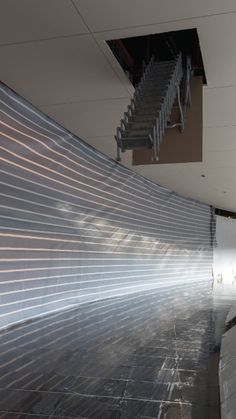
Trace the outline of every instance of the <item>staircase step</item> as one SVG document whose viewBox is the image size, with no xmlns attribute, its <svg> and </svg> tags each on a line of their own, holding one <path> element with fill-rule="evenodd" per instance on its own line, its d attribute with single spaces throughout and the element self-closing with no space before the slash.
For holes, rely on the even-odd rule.
<svg viewBox="0 0 236 419">
<path fill-rule="evenodd" d="M 153 67 L 150 69 L 150 73 L 149 74 L 153 72 L 157 72 L 159 71 L 164 72 L 170 70 L 172 70 L 177 67 L 176 66 L 175 64 L 170 64 L 163 66 L 157 65 Z"/>
<path fill-rule="evenodd" d="M 144 111 L 137 112 L 133 115 L 134 117 L 134 119 L 132 120 L 139 121 L 146 121 L 155 120 L 156 116 L 157 117 L 159 109 L 153 109 L 153 111 L 152 112 L 148 111 L 148 112 L 144 110 Z"/>
<path fill-rule="evenodd" d="M 168 85 L 159 85 L 159 86 L 154 88 L 153 86 L 148 87 L 147 89 L 145 88 L 137 94 L 136 93 L 135 97 L 140 97 L 163 96 L 163 93 L 165 96 L 168 90 Z"/>
<path fill-rule="evenodd" d="M 153 100 L 162 100 L 164 96 L 165 98 L 167 94 L 167 89 L 161 89 L 157 91 L 143 92 L 141 92 L 141 93 L 135 96 L 135 102 L 143 102 Z"/>
<path fill-rule="evenodd" d="M 142 88 L 142 91 L 147 91 L 147 92 L 151 90 L 157 90 L 161 88 L 163 89 L 164 88 L 166 89 L 169 85 L 169 79 L 165 81 L 162 80 L 150 83 L 146 83 Z"/>
<path fill-rule="evenodd" d="M 152 104 L 155 105 L 159 103 L 160 105 L 163 101 L 163 99 L 167 96 L 162 94 L 162 95 L 157 96 L 153 95 L 153 97 L 146 97 L 144 100 L 141 96 L 140 98 L 135 100 L 134 103 L 135 108 L 140 107 L 152 106 Z"/>
<path fill-rule="evenodd" d="M 154 121 L 155 121 L 157 114 L 155 113 L 153 114 L 135 114 L 129 119 L 129 123 L 131 124 L 135 123 L 146 124 L 148 126 Z"/>
<path fill-rule="evenodd" d="M 153 70 L 149 73 L 149 77 L 153 78 L 154 77 L 159 77 L 164 76 L 168 74 L 170 76 L 174 71 L 174 67 L 170 67 L 163 69 L 159 69 Z"/>
<path fill-rule="evenodd" d="M 174 77 L 176 78 L 175 70 L 177 61 L 175 60 L 168 60 L 170 61 L 155 62 L 150 71 L 146 76 L 144 83 L 140 85 L 138 92 L 140 93 L 134 95 L 134 109 L 132 109 L 132 116 L 125 114 L 125 129 L 120 131 L 121 135 L 121 139 L 119 135 L 120 144 L 122 151 L 128 150 L 148 148 L 152 148 L 153 145 L 150 137 L 153 133 L 153 129 L 156 123 L 156 119 L 163 108 L 170 84 Z M 124 128 L 123 123 L 122 126 Z"/>
<path fill-rule="evenodd" d="M 132 118 L 131 118 L 129 123 L 132 124 L 138 123 L 141 124 L 148 126 L 153 123 L 154 123 L 156 119 L 156 115 L 143 115 L 141 114 L 136 116 Z"/>
<path fill-rule="evenodd" d="M 176 60 L 171 60 L 167 61 L 158 61 L 154 62 L 153 67 L 153 68 L 157 68 L 169 66 L 175 66 L 176 64 Z"/>
<path fill-rule="evenodd" d="M 131 137 L 135 137 L 139 138 L 141 136 L 147 136 L 147 138 L 150 132 L 151 134 L 151 127 L 147 128 L 149 129 L 145 128 L 134 128 L 128 129 L 122 133 L 122 138 Z"/>
<path fill-rule="evenodd" d="M 144 86 L 143 84 L 143 88 L 146 88 L 148 86 L 153 86 L 151 85 L 157 86 L 161 84 L 162 85 L 166 85 L 170 82 L 171 78 L 171 76 L 164 76 L 164 74 L 162 77 L 158 77 L 148 78 L 150 79 L 146 80 Z"/>
<path fill-rule="evenodd" d="M 158 83 L 162 82 L 162 83 L 166 82 L 166 83 L 171 79 L 172 75 L 170 72 L 170 74 L 164 73 L 166 74 L 159 74 L 155 75 L 155 74 L 150 76 L 149 78 L 145 80 L 145 87 L 148 84 L 154 83 Z"/>
<path fill-rule="evenodd" d="M 150 102 L 150 104 L 143 104 L 139 106 L 137 106 L 133 112 L 134 115 L 138 115 L 143 114 L 151 115 L 159 110 L 161 110 L 161 105 L 163 104 L 159 102 L 157 103 Z"/>
<path fill-rule="evenodd" d="M 164 98 L 167 96 L 163 94 L 158 96 L 153 95 L 153 97 L 147 97 L 144 99 L 143 100 L 141 96 L 140 99 L 136 99 L 134 102 L 134 104 L 135 108 L 140 107 L 152 106 L 152 104 L 155 105 L 159 103 L 160 104 L 162 103 Z"/>
<path fill-rule="evenodd" d="M 154 83 L 154 82 L 146 84 L 147 85 L 143 86 L 142 91 L 145 92 L 149 93 L 150 92 L 158 92 L 160 90 L 165 90 L 165 92 L 168 88 L 170 83 L 169 84 L 169 80 L 168 80 L 164 82 L 163 81 Z"/>
<path fill-rule="evenodd" d="M 164 97 L 166 97 L 168 90 L 167 88 L 160 88 L 157 90 L 153 90 L 140 92 L 139 94 L 135 95 L 135 101 L 145 102 L 145 101 L 150 99 L 153 100 L 160 99 Z"/>
<path fill-rule="evenodd" d="M 147 137 L 137 137 L 131 138 L 127 137 L 126 139 L 122 139 L 121 141 L 122 145 L 122 149 L 123 151 L 128 150 L 130 150 L 142 148 L 152 148 L 152 144 L 150 139 Z"/>
<path fill-rule="evenodd" d="M 127 125 L 127 131 L 138 129 L 139 130 L 150 130 L 152 128 L 155 121 L 155 118 L 153 118 L 148 121 L 147 120 L 143 122 L 138 119 L 134 122 L 129 122 Z"/>
<path fill-rule="evenodd" d="M 169 76 L 165 77 L 164 75 L 161 77 L 155 77 L 151 79 L 146 80 L 142 87 L 144 89 L 148 87 L 153 86 L 166 85 L 170 84 L 171 78 L 171 76 Z"/>
<path fill-rule="evenodd" d="M 164 95 L 157 98 L 155 98 L 155 96 L 152 98 L 147 98 L 149 99 L 135 101 L 135 110 L 139 109 L 156 107 L 159 106 L 160 108 L 165 98 L 165 96 Z"/>
<path fill-rule="evenodd" d="M 160 68 L 161 67 L 154 68 L 150 71 L 149 75 L 156 74 L 156 75 L 159 74 L 164 74 L 169 73 L 174 71 L 175 67 L 176 66 L 168 66 L 164 67 Z"/>
</svg>

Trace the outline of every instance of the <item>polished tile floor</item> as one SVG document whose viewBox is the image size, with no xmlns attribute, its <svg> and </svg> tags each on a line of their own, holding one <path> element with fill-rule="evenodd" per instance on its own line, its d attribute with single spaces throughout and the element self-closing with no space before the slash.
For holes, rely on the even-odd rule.
<svg viewBox="0 0 236 419">
<path fill-rule="evenodd" d="M 207 299 L 200 303 L 193 304 L 188 297 L 181 299 L 181 305 L 178 301 L 163 306 L 157 303 L 157 295 L 153 292 L 132 295 L 96 302 L 81 306 L 77 309 L 58 313 L 5 330 L 0 337 L 1 366 L 0 371 L 0 418 L 9 419 L 73 418 L 112 419 L 180 419 L 217 419 L 219 415 L 217 373 L 217 364 L 214 351 L 214 323 L 211 305 Z"/>
</svg>

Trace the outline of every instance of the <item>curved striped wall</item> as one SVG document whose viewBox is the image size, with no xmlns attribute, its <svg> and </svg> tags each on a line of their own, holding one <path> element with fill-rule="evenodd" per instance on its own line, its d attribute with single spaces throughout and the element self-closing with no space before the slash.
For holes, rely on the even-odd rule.
<svg viewBox="0 0 236 419">
<path fill-rule="evenodd" d="M 199 299 L 211 290 L 212 246 L 214 231 L 214 220 L 209 206 L 182 197 L 145 179 L 101 154 L 45 116 L 5 86 L 0 84 L 1 113 L 0 172 L 0 225 L 1 251 L 0 274 L 0 328 L 37 316 L 89 302 L 132 294 L 132 299 L 141 294 L 155 292 L 160 297 L 159 304 L 168 305 L 178 299 L 181 303 L 181 296 L 188 296 L 189 291 Z"/>
</svg>

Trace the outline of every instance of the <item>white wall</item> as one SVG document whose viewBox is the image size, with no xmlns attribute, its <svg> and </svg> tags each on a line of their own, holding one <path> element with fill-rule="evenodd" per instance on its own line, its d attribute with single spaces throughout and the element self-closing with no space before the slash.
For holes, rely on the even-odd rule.
<svg viewBox="0 0 236 419">
<path fill-rule="evenodd" d="M 216 342 L 220 343 L 221 339 L 221 335 L 225 329 L 225 318 L 231 306 L 236 304 L 236 220 L 220 216 L 216 216 L 216 237 L 217 245 L 214 250 L 213 274 L 214 278 L 213 295 L 213 299 L 215 310 L 215 336 Z"/>
<path fill-rule="evenodd" d="M 219 282 L 221 280 L 226 285 L 232 285 L 236 280 L 236 220 L 220 216 L 217 216 L 216 225 L 216 234 L 217 246 L 214 253 L 214 260 L 213 271 L 215 282 Z"/>
</svg>

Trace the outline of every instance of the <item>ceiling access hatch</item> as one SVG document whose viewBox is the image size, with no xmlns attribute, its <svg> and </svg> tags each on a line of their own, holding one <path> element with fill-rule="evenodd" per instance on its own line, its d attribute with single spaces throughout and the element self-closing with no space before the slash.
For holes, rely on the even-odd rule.
<svg viewBox="0 0 236 419">
<path fill-rule="evenodd" d="M 189 29 L 155 34 L 111 40 L 107 41 L 108 44 L 112 52 L 134 86 L 135 88 L 139 81 L 143 72 L 143 66 L 149 62 L 151 57 L 154 55 L 155 59 L 159 61 L 166 61 L 171 60 L 181 51 L 184 56 L 191 55 L 192 68 L 195 76 L 202 76 L 203 84 L 207 84 L 206 76 L 203 63 L 199 40 L 197 29 Z"/>
<path fill-rule="evenodd" d="M 198 35 L 196 29 L 184 30 L 124 39 L 109 40 L 108 44 L 119 63 L 135 88 L 135 92 L 128 110 L 124 110 L 124 117 L 115 137 L 117 142 L 118 160 L 125 150 L 132 150 L 133 158 L 133 165 L 196 162 L 202 161 L 202 87 L 206 82 L 206 76 L 203 64 Z"/>
</svg>

